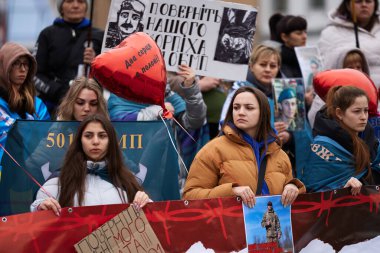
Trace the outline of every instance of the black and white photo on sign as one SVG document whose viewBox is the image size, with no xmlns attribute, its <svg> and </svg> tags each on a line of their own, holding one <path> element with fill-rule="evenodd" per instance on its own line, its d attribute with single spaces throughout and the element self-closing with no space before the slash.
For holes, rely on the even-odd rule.
<svg viewBox="0 0 380 253">
<path fill-rule="evenodd" d="M 185 64 L 194 69 L 197 75 L 214 77 L 229 80 L 245 80 L 248 69 L 248 60 L 252 50 L 252 45 L 255 32 L 255 26 L 257 10 L 249 5 L 220 1 L 196 0 L 112 0 L 107 22 L 106 35 L 103 41 L 102 52 L 108 51 L 116 46 L 133 32 L 142 31 L 152 37 L 160 49 L 164 59 L 167 71 L 178 72 L 178 65 Z"/>
<path fill-rule="evenodd" d="M 300 130 L 304 129 L 305 113 L 305 101 L 304 97 L 305 91 L 303 80 L 302 78 L 292 78 L 288 79 L 273 79 L 272 85 L 274 90 L 275 114 L 275 122 L 284 122 L 288 126 L 286 130 L 293 131 Z"/>
<path fill-rule="evenodd" d="M 219 31 L 218 41 L 215 53 L 215 60 L 230 63 L 244 64 L 248 64 L 249 57 L 252 50 L 253 38 L 255 31 L 255 26 L 256 16 L 257 12 L 242 10 L 230 8 L 224 8 L 223 16 Z"/>
<path fill-rule="evenodd" d="M 119 1 L 112 1 L 111 7 L 112 13 L 117 15 L 110 21 L 108 23 L 105 41 L 105 48 L 112 48 L 116 46 L 131 34 L 135 32 L 143 31 L 144 27 L 143 22 L 143 18 L 147 2 L 143 0 L 123 0 Z M 120 2 L 120 4 L 116 4 L 116 14 L 115 11 L 115 3 Z"/>
</svg>

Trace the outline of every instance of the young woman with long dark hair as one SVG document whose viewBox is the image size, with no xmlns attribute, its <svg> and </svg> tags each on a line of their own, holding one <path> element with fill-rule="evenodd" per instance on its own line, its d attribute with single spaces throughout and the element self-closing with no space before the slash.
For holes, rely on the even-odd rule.
<svg viewBox="0 0 380 253">
<path fill-rule="evenodd" d="M 58 216 L 62 207 L 83 206 L 125 203 L 134 203 L 140 208 L 150 201 L 148 195 L 144 192 L 134 176 L 123 163 L 122 154 L 120 150 L 115 130 L 110 121 L 102 115 L 94 114 L 83 120 L 79 126 L 77 133 L 67 152 L 58 178 L 53 178 L 47 181 L 43 187 L 50 195 L 50 197 L 42 188 L 38 191 L 36 200 L 31 206 L 31 211 L 42 210 L 53 210 Z"/>
<path fill-rule="evenodd" d="M 291 204 L 299 194 L 305 191 L 303 183 L 293 177 L 291 164 L 288 156 L 281 148 L 281 143 L 270 123 L 270 108 L 268 100 L 264 93 L 255 88 L 245 86 L 238 89 L 233 96 L 222 127 L 222 135 L 213 139 L 198 152 L 191 166 L 184 190 L 183 199 L 196 199 L 235 196 L 240 196 L 247 206 L 252 207 L 255 203 L 255 194 L 264 195 L 282 194 L 282 202 L 285 206 Z M 259 171 L 264 171 L 263 178 L 259 177 Z"/>
<path fill-rule="evenodd" d="M 374 184 L 371 166 L 377 166 L 378 162 L 373 162 L 377 155 L 378 143 L 373 130 L 368 121 L 368 106 L 369 100 L 366 93 L 362 90 L 353 86 L 337 86 L 330 89 L 327 95 L 326 105 L 317 113 L 313 130 L 315 137 L 312 144 L 307 165 L 303 170 L 303 180 L 309 192 L 323 191 L 347 187 L 351 187 L 351 191 L 353 195 L 359 194 L 362 184 Z"/>
</svg>

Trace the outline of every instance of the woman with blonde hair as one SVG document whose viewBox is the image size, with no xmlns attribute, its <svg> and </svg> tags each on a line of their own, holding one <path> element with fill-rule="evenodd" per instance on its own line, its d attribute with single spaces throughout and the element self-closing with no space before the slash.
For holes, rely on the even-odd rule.
<svg viewBox="0 0 380 253">
<path fill-rule="evenodd" d="M 254 87 L 258 89 L 264 93 L 267 97 L 271 99 L 273 98 L 272 89 L 272 79 L 277 77 L 281 64 L 281 57 L 279 52 L 275 49 L 271 47 L 264 45 L 257 45 L 253 50 L 250 57 L 249 62 L 249 69 L 246 81 L 238 81 L 234 82 L 228 93 L 227 97 L 224 103 L 220 119 L 223 120 L 225 117 L 232 98 L 236 90 L 244 86 L 249 86 Z"/>
<path fill-rule="evenodd" d="M 75 129 L 72 124 L 64 124 L 58 121 L 81 121 L 88 116 L 96 114 L 100 114 L 109 119 L 109 116 L 105 100 L 102 94 L 102 88 L 95 80 L 84 77 L 76 78 L 59 106 L 57 113 L 57 122 L 54 122 L 49 129 L 49 133 L 61 133 L 68 136 L 75 133 Z M 51 159 L 51 156 L 54 156 L 55 149 L 45 149 L 48 144 L 48 140 L 44 138 L 40 142 L 38 146 L 28 159 L 27 163 L 30 168 L 34 167 L 39 168 L 44 164 L 49 163 L 49 170 L 53 173 L 61 168 L 60 159 Z"/>
<path fill-rule="evenodd" d="M 58 108 L 57 115 L 57 120 L 69 121 L 72 120 L 82 121 L 86 117 L 93 114 L 98 113 L 103 115 L 109 118 L 106 102 L 102 94 L 102 89 L 100 85 L 93 79 L 84 77 L 79 78 L 75 79 L 69 90 L 63 99 L 61 103 Z"/>
</svg>

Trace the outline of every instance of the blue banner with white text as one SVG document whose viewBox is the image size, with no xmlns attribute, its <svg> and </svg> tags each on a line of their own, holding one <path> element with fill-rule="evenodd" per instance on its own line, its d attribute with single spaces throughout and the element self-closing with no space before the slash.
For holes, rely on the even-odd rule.
<svg viewBox="0 0 380 253">
<path fill-rule="evenodd" d="M 16 122 L 8 134 L 7 142 L 5 147 L 15 161 L 7 154 L 3 155 L 1 163 L 3 167 L 2 176 L 0 183 L 0 215 L 8 215 L 28 212 L 30 206 L 39 187 L 16 163 L 29 172 L 40 184 L 44 183 L 54 171 L 60 168 L 69 145 L 73 140 L 79 122 L 27 121 L 20 120 Z M 144 122 L 112 122 L 117 132 L 120 147 L 123 153 L 125 163 L 134 174 L 152 199 L 156 201 L 163 200 L 175 200 L 180 198 L 178 182 L 179 167 L 178 162 L 178 156 L 170 140 L 168 131 L 162 121 L 146 121 Z"/>
</svg>

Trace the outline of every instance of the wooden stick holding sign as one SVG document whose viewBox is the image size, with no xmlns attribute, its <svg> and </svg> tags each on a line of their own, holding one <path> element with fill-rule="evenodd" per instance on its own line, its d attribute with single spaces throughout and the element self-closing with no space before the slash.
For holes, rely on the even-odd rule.
<svg viewBox="0 0 380 253">
<path fill-rule="evenodd" d="M 143 211 L 136 211 L 131 204 L 128 208 L 117 215 L 112 219 L 105 223 L 97 229 L 77 243 L 75 246 L 76 251 L 80 253 L 101 252 L 156 252 L 163 253 L 164 251 L 157 237 L 149 223 Z"/>
</svg>

